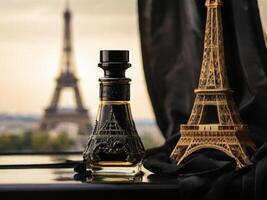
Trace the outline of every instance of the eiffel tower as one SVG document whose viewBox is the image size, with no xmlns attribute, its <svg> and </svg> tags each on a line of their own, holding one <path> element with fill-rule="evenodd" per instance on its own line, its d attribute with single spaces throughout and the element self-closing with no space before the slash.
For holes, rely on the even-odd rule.
<svg viewBox="0 0 267 200">
<path fill-rule="evenodd" d="M 178 164 L 188 156 L 194 152 L 203 149 L 209 148 L 218 150 L 223 152 L 236 160 L 237 166 L 239 168 L 251 163 L 248 154 L 250 149 L 251 152 L 255 151 L 255 146 L 248 136 L 248 127 L 242 122 L 236 105 L 232 96 L 232 90 L 230 89 L 226 73 L 224 55 L 223 34 L 221 14 L 222 0 L 206 0 L 205 4 L 207 8 L 207 15 L 205 33 L 203 57 L 198 88 L 195 91 L 196 95 L 195 100 L 190 117 L 187 124 L 182 124 L 180 127 L 180 132 L 181 136 L 170 157 Z"/>
<path fill-rule="evenodd" d="M 80 130 L 84 133 L 89 133 L 91 129 L 91 124 L 89 120 L 88 110 L 84 106 L 81 97 L 78 85 L 78 79 L 74 73 L 74 69 L 73 50 L 71 40 L 71 12 L 69 9 L 67 4 L 66 8 L 63 15 L 64 17 L 64 32 L 63 51 L 61 61 L 61 71 L 59 76 L 56 80 L 57 84 L 53 96 L 52 100 L 49 106 L 46 110 L 43 118 L 40 123 L 40 130 L 50 130 L 54 128 L 59 124 L 63 122 L 69 122 L 74 123 L 78 125 Z M 76 104 L 76 108 L 66 111 L 60 110 L 58 106 L 59 101 L 62 90 L 70 87 L 74 91 Z"/>
</svg>

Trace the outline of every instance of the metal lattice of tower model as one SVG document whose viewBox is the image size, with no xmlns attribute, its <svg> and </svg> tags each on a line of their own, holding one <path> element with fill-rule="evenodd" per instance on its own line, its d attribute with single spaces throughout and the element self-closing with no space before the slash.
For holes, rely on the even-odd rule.
<svg viewBox="0 0 267 200">
<path fill-rule="evenodd" d="M 71 13 L 67 5 L 66 11 L 65 9 L 64 14 L 64 34 L 63 51 L 61 63 L 61 71 L 59 76 L 56 81 L 57 81 L 56 89 L 55 89 L 51 103 L 47 109 L 45 110 L 45 114 L 43 118 L 40 123 L 40 130 L 50 130 L 57 126 L 60 122 L 69 122 L 74 123 L 78 125 L 80 130 L 84 133 L 89 133 L 92 127 L 89 119 L 88 110 L 84 106 L 81 97 L 78 85 L 78 78 L 75 76 L 74 69 L 73 51 L 71 41 Z M 76 108 L 72 110 L 63 112 L 58 107 L 61 91 L 66 88 L 70 88 L 74 90 L 76 104 Z"/>
<path fill-rule="evenodd" d="M 181 136 L 170 157 L 178 164 L 189 155 L 199 150 L 209 148 L 219 150 L 236 160 L 237 166 L 239 168 L 251 163 L 251 162 L 248 156 L 249 151 L 255 151 L 255 145 L 249 137 L 248 134 L 248 127 L 242 121 L 232 96 L 232 92 L 229 85 L 226 73 L 224 55 L 223 34 L 221 12 L 222 0 L 206 0 L 207 14 L 205 33 L 203 58 L 200 75 L 199 83 L 198 87 L 195 91 L 196 95 L 195 100 L 190 117 L 187 124 L 182 124 L 180 127 L 180 132 Z"/>
</svg>

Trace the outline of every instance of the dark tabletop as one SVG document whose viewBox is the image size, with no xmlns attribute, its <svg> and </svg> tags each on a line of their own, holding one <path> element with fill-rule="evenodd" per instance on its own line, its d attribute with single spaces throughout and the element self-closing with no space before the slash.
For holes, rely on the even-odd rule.
<svg viewBox="0 0 267 200">
<path fill-rule="evenodd" d="M 61 154 L 45 155 L 47 154 L 25 155 L 0 155 L 0 195 L 9 197 L 10 198 L 22 198 L 33 199 L 37 197 L 43 197 L 47 198 L 54 197 L 65 199 L 69 197 L 80 197 L 97 196 L 99 200 L 102 198 L 131 199 L 131 198 L 135 199 L 141 195 L 148 195 L 154 199 L 171 198 L 178 195 L 177 190 L 179 183 L 176 178 L 156 175 L 143 168 L 144 175 L 137 177 L 102 177 L 98 176 L 94 177 L 88 176 L 82 176 L 74 172 L 73 165 L 82 159 L 81 154 Z"/>
</svg>

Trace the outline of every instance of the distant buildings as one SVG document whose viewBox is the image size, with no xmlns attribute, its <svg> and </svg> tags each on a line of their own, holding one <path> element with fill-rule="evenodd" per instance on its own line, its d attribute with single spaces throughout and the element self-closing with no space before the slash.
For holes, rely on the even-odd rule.
<svg viewBox="0 0 267 200">
<path fill-rule="evenodd" d="M 34 132 L 38 130 L 38 123 L 42 116 L 36 115 L 20 115 L 0 114 L 0 134 L 22 134 L 28 131 Z M 159 130 L 154 120 L 148 119 L 136 119 L 135 121 L 138 132 L 146 148 L 151 148 L 155 146 L 158 146 L 164 143 L 164 139 Z M 81 135 L 79 134 L 77 125 L 70 123 L 63 123 L 58 126 L 47 133 L 53 137 L 63 132 L 69 135 L 68 136 L 76 141 L 74 148 L 76 150 L 83 150 L 84 146 L 89 136 Z"/>
</svg>

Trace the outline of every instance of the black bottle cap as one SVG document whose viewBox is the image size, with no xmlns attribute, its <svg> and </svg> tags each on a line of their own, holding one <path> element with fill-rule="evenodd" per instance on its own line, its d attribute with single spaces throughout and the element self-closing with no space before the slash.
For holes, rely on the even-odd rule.
<svg viewBox="0 0 267 200">
<path fill-rule="evenodd" d="M 100 53 L 100 62 L 119 62 L 128 63 L 129 61 L 129 51 L 127 50 L 101 50 Z"/>
<path fill-rule="evenodd" d="M 126 101 L 130 100 L 130 84 L 131 79 L 125 77 L 125 70 L 131 66 L 129 62 L 129 51 L 125 50 L 103 50 L 101 51 L 100 52 L 100 63 L 97 65 L 104 70 L 104 77 L 103 77 L 99 79 L 100 83 L 100 99 L 106 101 Z"/>
<path fill-rule="evenodd" d="M 129 62 L 129 51 L 127 50 L 101 50 L 100 53 L 100 63 L 97 65 L 104 70 L 104 74 L 105 78 L 125 78 L 125 70 L 131 66 L 131 65 Z"/>
</svg>

